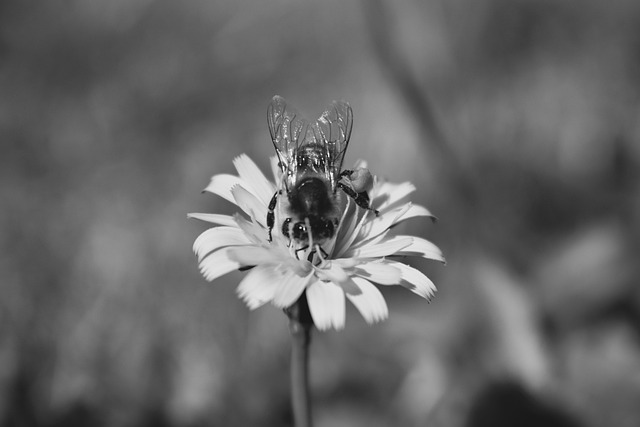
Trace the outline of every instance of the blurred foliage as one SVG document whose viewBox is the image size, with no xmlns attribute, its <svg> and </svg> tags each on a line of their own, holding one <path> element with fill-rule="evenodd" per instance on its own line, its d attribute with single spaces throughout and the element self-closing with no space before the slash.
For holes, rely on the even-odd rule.
<svg viewBox="0 0 640 427">
<path fill-rule="evenodd" d="M 438 285 L 440 293 L 430 305 L 401 290 L 384 289 L 392 314 L 387 322 L 370 328 L 349 308 L 346 331 L 316 334 L 312 346 L 312 389 L 317 426 L 413 426 L 586 425 L 635 426 L 640 418 L 640 274 L 636 256 L 640 250 L 640 103 L 640 4 L 634 1 L 434 0 L 350 2 L 117 0 L 38 1 L 8 0 L 0 1 L 0 247 L 0 424 L 8 426 L 289 426 L 287 319 L 272 306 L 249 312 L 233 293 L 241 272 L 207 285 L 199 275 L 190 245 L 205 225 L 186 221 L 186 212 L 233 212 L 226 202 L 198 194 L 212 174 L 232 171 L 231 159 L 244 151 L 266 169 L 272 149 L 264 117 L 272 95 L 281 94 L 312 118 L 333 99 L 347 99 L 355 110 L 355 125 L 347 163 L 366 157 L 373 172 L 396 182 L 411 180 L 419 189 L 414 200 L 429 207 L 441 220 L 435 226 L 417 221 L 407 227 L 442 246 L 449 265 L 418 264 Z"/>
</svg>

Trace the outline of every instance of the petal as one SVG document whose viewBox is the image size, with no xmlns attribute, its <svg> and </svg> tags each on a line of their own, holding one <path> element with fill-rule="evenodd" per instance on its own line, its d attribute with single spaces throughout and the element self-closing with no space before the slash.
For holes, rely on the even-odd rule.
<svg viewBox="0 0 640 427">
<path fill-rule="evenodd" d="M 338 284 L 345 282 L 349 280 L 349 276 L 342 267 L 339 263 L 328 261 L 324 266 L 316 268 L 316 275 L 322 280 L 331 281 Z"/>
<path fill-rule="evenodd" d="M 363 212 L 355 207 L 355 203 L 351 203 L 351 199 L 347 198 L 347 207 L 344 212 L 340 223 L 335 244 L 335 248 L 332 253 L 334 258 L 341 258 L 353 245 L 357 238 L 360 234 L 360 230 L 369 218 L 369 214 L 373 215 L 373 213 L 367 212 Z M 344 220 L 348 218 L 348 222 Z"/>
<path fill-rule="evenodd" d="M 371 205 L 382 212 L 392 209 L 397 206 L 398 203 L 402 203 L 408 196 L 416 190 L 415 186 L 409 182 L 397 184 L 385 182 L 382 182 L 378 184 L 374 184 L 374 187 L 371 192 Z"/>
<path fill-rule="evenodd" d="M 246 234 L 248 239 L 251 239 L 254 243 L 258 245 L 263 244 L 267 242 L 268 233 L 266 229 L 258 224 L 256 221 L 248 220 L 241 215 L 236 213 L 233 218 L 237 226 Z"/>
<path fill-rule="evenodd" d="M 230 227 L 222 226 L 208 229 L 199 235 L 194 242 L 193 249 L 200 261 L 212 252 L 222 247 L 231 246 L 246 245 L 251 243 L 242 230 L 236 227 Z"/>
<path fill-rule="evenodd" d="M 238 286 L 237 291 L 238 295 L 247 305 L 251 309 L 257 308 L 272 300 L 275 292 L 278 286 L 281 274 L 277 273 L 272 266 L 257 266 L 248 273 Z"/>
<path fill-rule="evenodd" d="M 232 188 L 238 185 L 242 185 L 243 184 L 242 180 L 238 177 L 233 175 L 225 174 L 219 174 L 212 177 L 209 184 L 203 191 L 212 193 L 222 197 L 231 202 L 235 204 L 235 200 L 231 192 Z"/>
<path fill-rule="evenodd" d="M 365 244 L 361 246 L 351 248 L 344 257 L 373 258 L 395 255 L 399 251 L 408 246 L 412 243 L 412 236 L 392 236 L 384 239 L 374 244 Z"/>
<path fill-rule="evenodd" d="M 380 284 L 385 285 L 393 285 L 398 284 L 401 280 L 401 272 L 389 262 L 385 261 L 376 261 L 372 262 L 368 262 L 358 265 L 354 274 Z"/>
<path fill-rule="evenodd" d="M 330 328 L 343 329 L 345 322 L 345 300 L 344 293 L 341 287 L 331 282 L 316 281 L 307 288 L 306 294 L 311 315 L 317 328 L 322 331 Z"/>
<path fill-rule="evenodd" d="M 420 205 L 410 203 L 409 208 L 399 216 L 393 224 L 394 225 L 398 224 L 402 222 L 411 218 L 424 216 L 429 217 L 434 221 L 436 220 L 436 217 L 426 208 Z"/>
<path fill-rule="evenodd" d="M 277 251 L 270 250 L 269 248 L 260 246 L 245 246 L 240 248 L 233 248 L 229 253 L 229 257 L 243 266 L 252 266 L 264 264 L 276 264 L 282 260 Z"/>
<path fill-rule="evenodd" d="M 354 164 L 353 168 L 354 170 L 360 168 L 368 168 L 368 162 L 362 159 L 357 159 Z"/>
<path fill-rule="evenodd" d="M 235 226 L 236 222 L 232 216 L 227 215 L 204 213 L 188 213 L 187 217 L 215 224 L 229 226 Z"/>
<path fill-rule="evenodd" d="M 360 230 L 357 241 L 362 241 L 376 237 L 384 232 L 400 221 L 399 219 L 409 211 L 411 207 L 411 204 L 405 204 L 397 208 L 372 218 L 363 225 Z"/>
<path fill-rule="evenodd" d="M 367 323 L 375 323 L 384 320 L 388 317 L 388 308 L 385 300 L 381 292 L 372 284 L 368 281 L 360 277 L 356 277 L 353 279 L 361 291 L 358 295 L 354 295 L 347 293 L 346 296 L 351 301 L 361 314 Z"/>
<path fill-rule="evenodd" d="M 250 192 L 260 199 L 261 202 L 266 206 L 268 206 L 270 200 L 275 192 L 275 186 L 270 182 L 268 180 L 255 163 L 245 154 L 243 154 L 234 159 L 233 163 L 237 170 L 241 179 L 242 179 Z"/>
<path fill-rule="evenodd" d="M 293 272 L 289 272 L 280 279 L 280 282 L 275 291 L 273 301 L 272 301 L 275 306 L 279 308 L 285 308 L 290 306 L 297 301 L 301 294 L 302 294 L 313 277 L 313 273 L 307 276 L 299 276 Z"/>
<path fill-rule="evenodd" d="M 410 237 L 412 240 L 411 244 L 403 248 L 396 253 L 396 255 L 413 256 L 418 256 L 429 259 L 440 261 L 446 264 L 446 261 L 441 250 L 433 243 L 425 239 L 414 236 L 395 236 L 399 238 L 405 237 Z"/>
<path fill-rule="evenodd" d="M 216 251 L 209 254 L 204 259 L 200 261 L 199 266 L 201 273 L 207 281 L 212 281 L 217 278 L 236 270 L 241 267 L 237 262 L 232 260 L 229 255 L 230 246 Z"/>
<path fill-rule="evenodd" d="M 436 291 L 436 287 L 428 277 L 418 270 L 405 264 L 398 262 L 393 262 L 391 263 L 401 271 L 402 279 L 399 284 L 420 296 L 428 300 L 432 298 Z"/>
<path fill-rule="evenodd" d="M 290 256 L 287 248 L 281 247 L 282 251 L 279 253 L 282 258 L 281 263 L 276 267 L 283 272 L 290 271 L 300 276 L 306 276 L 312 273 L 314 270 L 312 263 L 304 259 L 298 260 Z"/>
<path fill-rule="evenodd" d="M 254 195 L 243 187 L 241 186 L 235 186 L 231 191 L 236 204 L 253 219 L 263 226 L 266 226 L 267 205 L 265 205 Z"/>
</svg>

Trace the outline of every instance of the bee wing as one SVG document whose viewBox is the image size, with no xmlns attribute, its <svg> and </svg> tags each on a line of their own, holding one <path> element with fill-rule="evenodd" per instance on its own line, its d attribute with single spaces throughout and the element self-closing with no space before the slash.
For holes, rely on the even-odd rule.
<svg viewBox="0 0 640 427">
<path fill-rule="evenodd" d="M 286 182 L 290 189 L 295 183 L 297 168 L 297 156 L 299 145 L 302 144 L 308 132 L 309 126 L 308 122 L 299 115 L 295 109 L 289 106 L 284 98 L 275 95 L 267 109 L 267 117 L 268 125 L 273 143 L 277 154 L 279 158 L 279 166 L 287 178 Z"/>
<path fill-rule="evenodd" d="M 343 101 L 334 101 L 328 109 L 324 112 L 313 126 L 316 139 L 320 139 L 326 150 L 327 158 L 326 172 L 329 176 L 334 192 L 341 171 L 344 158 L 349 142 L 351 134 L 353 122 L 353 112 L 349 104 Z"/>
</svg>

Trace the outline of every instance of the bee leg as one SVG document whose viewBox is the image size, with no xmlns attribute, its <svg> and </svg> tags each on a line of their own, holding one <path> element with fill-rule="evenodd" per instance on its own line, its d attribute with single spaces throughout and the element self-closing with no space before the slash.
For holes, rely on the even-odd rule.
<svg viewBox="0 0 640 427">
<path fill-rule="evenodd" d="M 355 201 L 357 205 L 364 209 L 373 211 L 377 216 L 379 212 L 369 206 L 370 200 L 368 195 L 366 191 L 361 192 L 357 192 L 352 188 L 348 186 L 341 182 L 338 182 L 337 186 L 342 189 L 345 193 Z M 341 176 L 344 172 L 348 171 L 342 171 Z"/>
<path fill-rule="evenodd" d="M 277 197 L 279 192 L 275 192 L 268 206 L 268 211 L 266 220 L 268 229 L 268 241 L 271 242 L 272 240 L 272 230 L 274 226 L 275 221 L 275 217 L 274 212 L 276 205 L 277 201 Z"/>
<path fill-rule="evenodd" d="M 319 254 L 321 255 L 321 259 L 323 257 L 328 258 L 328 254 L 320 245 L 316 245 L 316 249 L 319 250 Z"/>
<path fill-rule="evenodd" d="M 345 177 L 350 177 L 353 173 L 355 171 L 351 170 L 343 170 L 339 175 L 340 178 Z"/>
</svg>

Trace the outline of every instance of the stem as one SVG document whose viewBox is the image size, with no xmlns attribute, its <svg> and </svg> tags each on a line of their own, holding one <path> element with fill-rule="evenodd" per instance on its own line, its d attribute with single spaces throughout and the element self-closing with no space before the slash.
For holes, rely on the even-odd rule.
<svg viewBox="0 0 640 427">
<path fill-rule="evenodd" d="M 303 294 L 299 300 L 291 307 L 286 312 L 290 320 L 289 327 L 292 340 L 291 367 L 291 400 L 295 427 L 312 427 L 308 377 L 309 371 L 309 347 L 311 335 L 311 328 L 313 325 L 309 312 L 305 294 Z"/>
</svg>

